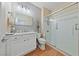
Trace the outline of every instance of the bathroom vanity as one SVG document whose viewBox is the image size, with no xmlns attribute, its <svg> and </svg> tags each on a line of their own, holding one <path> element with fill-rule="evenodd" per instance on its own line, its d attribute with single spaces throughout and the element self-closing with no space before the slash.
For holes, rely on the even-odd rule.
<svg viewBox="0 0 79 59">
<path fill-rule="evenodd" d="M 35 32 L 27 32 L 25 33 L 17 33 L 13 34 L 9 33 L 5 35 L 4 39 L 2 41 L 5 45 L 5 55 L 8 56 L 15 56 L 24 55 L 36 49 L 36 37 Z"/>
</svg>

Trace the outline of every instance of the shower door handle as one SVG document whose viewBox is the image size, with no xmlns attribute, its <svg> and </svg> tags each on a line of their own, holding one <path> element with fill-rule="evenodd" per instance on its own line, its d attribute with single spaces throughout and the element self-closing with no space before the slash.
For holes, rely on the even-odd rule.
<svg viewBox="0 0 79 59">
<path fill-rule="evenodd" d="M 49 32 L 49 30 L 46 31 Z"/>
<path fill-rule="evenodd" d="M 77 24 L 75 24 L 75 30 L 79 30 L 79 25 Z"/>
</svg>

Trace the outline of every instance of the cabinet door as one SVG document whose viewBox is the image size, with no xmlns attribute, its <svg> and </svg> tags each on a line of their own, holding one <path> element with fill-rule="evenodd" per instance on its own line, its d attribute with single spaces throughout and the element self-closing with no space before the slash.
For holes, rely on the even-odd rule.
<svg viewBox="0 0 79 59">
<path fill-rule="evenodd" d="M 5 43 L 1 42 L 0 43 L 0 56 L 6 56 L 6 49 L 5 51 L 6 47 L 5 48 L 6 44 L 7 43 L 3 42 Z"/>
<path fill-rule="evenodd" d="M 11 55 L 13 56 L 20 55 L 22 53 L 23 45 L 24 44 L 22 36 L 15 36 L 14 40 L 11 42 Z"/>
<path fill-rule="evenodd" d="M 36 47 L 36 38 L 35 34 L 27 34 L 29 35 L 25 34 L 27 35 L 23 35 L 23 39 L 24 43 L 23 42 L 24 45 L 23 52 L 27 53 L 26 54 L 31 51 L 35 49 Z"/>
<path fill-rule="evenodd" d="M 7 39 L 8 39 L 6 43 L 6 54 L 7 56 L 11 56 L 11 55 L 12 51 L 11 53 L 12 45 L 12 41 L 14 40 L 15 36 L 8 36 Z"/>
<path fill-rule="evenodd" d="M 10 56 L 15 56 L 19 54 L 22 47 L 22 44 L 20 43 L 23 43 L 21 38 L 23 37 L 20 36 L 13 36 L 9 37 L 9 38 L 7 42 L 7 55 Z"/>
</svg>

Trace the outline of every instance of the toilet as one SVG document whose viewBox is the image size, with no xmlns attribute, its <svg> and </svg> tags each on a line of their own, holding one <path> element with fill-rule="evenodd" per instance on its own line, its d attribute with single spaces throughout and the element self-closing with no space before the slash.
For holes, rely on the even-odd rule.
<svg viewBox="0 0 79 59">
<path fill-rule="evenodd" d="M 40 45 L 38 45 L 41 50 L 45 50 L 45 46 L 46 40 L 43 38 L 39 38 L 38 40 L 39 44 Z"/>
<path fill-rule="evenodd" d="M 46 40 L 43 38 L 42 38 L 40 33 L 36 33 L 36 37 L 38 42 L 38 46 L 41 50 L 45 50 L 45 46 Z"/>
</svg>

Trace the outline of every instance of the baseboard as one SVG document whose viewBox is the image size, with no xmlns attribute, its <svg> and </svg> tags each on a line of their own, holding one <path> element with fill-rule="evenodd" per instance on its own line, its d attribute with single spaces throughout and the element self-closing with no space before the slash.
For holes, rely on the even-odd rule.
<svg viewBox="0 0 79 59">
<path fill-rule="evenodd" d="M 46 44 L 53 48 L 61 53 L 65 56 L 72 56 L 67 53 L 57 48 L 53 45 L 47 42 L 46 43 Z"/>
</svg>

